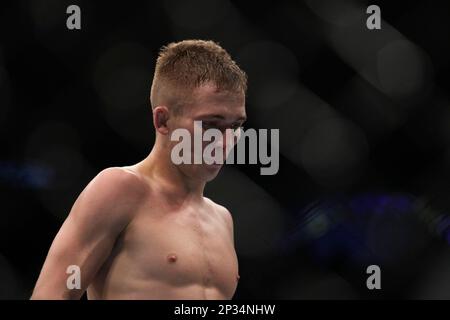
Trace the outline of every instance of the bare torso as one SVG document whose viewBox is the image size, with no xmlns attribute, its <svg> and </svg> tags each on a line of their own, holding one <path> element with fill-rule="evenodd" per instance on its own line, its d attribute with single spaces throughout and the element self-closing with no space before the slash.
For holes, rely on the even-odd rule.
<svg viewBox="0 0 450 320">
<path fill-rule="evenodd" d="M 238 262 L 234 247 L 232 234 L 226 220 L 226 214 L 220 207 L 208 199 L 198 204 L 173 204 L 155 188 L 150 185 L 145 198 L 139 204 L 132 220 L 116 240 L 112 252 L 97 274 L 87 291 L 88 299 L 231 299 L 236 289 L 238 280 Z"/>
</svg>

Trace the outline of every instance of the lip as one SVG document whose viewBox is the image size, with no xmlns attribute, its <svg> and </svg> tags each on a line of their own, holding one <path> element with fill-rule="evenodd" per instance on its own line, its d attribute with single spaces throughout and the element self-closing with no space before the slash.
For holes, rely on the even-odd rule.
<svg viewBox="0 0 450 320">
<path fill-rule="evenodd" d="M 207 164 L 207 166 L 217 168 L 221 167 L 223 164 L 220 164 L 214 163 L 212 164 Z"/>
<path fill-rule="evenodd" d="M 203 161 L 204 164 L 208 166 L 218 167 L 223 165 L 225 163 L 217 163 L 216 164 L 215 159 L 209 158 L 204 158 Z M 206 163 L 208 162 L 213 162 L 210 164 Z"/>
</svg>

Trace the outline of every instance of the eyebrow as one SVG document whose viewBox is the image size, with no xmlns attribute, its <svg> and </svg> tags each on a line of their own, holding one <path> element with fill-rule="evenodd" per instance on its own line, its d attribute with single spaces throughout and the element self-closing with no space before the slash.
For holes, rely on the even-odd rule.
<svg viewBox="0 0 450 320">
<path fill-rule="evenodd" d="M 200 118 L 217 119 L 222 120 L 226 120 L 224 119 L 226 118 L 221 115 L 213 114 L 215 115 L 205 115 L 198 117 Z M 246 121 L 247 119 L 247 117 L 246 116 L 242 116 L 235 120 L 238 121 Z"/>
</svg>

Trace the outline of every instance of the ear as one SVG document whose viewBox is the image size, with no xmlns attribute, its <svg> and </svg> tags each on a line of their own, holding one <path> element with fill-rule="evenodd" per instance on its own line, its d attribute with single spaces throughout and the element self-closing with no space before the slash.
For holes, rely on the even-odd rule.
<svg viewBox="0 0 450 320">
<path fill-rule="evenodd" d="M 167 107 L 163 106 L 159 106 L 154 109 L 153 110 L 153 121 L 155 129 L 161 134 L 166 135 L 169 133 L 169 129 L 167 124 L 169 119 L 169 111 Z"/>
</svg>

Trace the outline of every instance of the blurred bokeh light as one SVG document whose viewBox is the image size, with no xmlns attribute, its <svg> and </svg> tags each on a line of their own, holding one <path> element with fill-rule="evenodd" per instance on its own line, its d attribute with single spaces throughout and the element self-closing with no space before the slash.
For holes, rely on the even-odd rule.
<svg viewBox="0 0 450 320">
<path fill-rule="evenodd" d="M 233 216 L 241 278 L 235 298 L 334 299 L 384 298 L 449 299 L 450 287 L 450 118 L 449 43 L 450 26 L 445 4 L 378 2 L 382 12 L 382 30 L 371 31 L 366 28 L 366 1 L 313 0 L 290 2 L 261 1 L 256 4 L 228 0 L 196 1 L 164 0 L 139 3 L 99 3 L 77 1 L 82 11 L 82 30 L 69 32 L 66 27 L 66 8 L 72 1 L 15 1 L 0 11 L 0 121 L 2 150 L 0 160 L 0 198 L 2 205 L 0 220 L 0 299 L 28 299 L 52 240 L 79 193 L 98 172 L 107 167 L 133 164 L 145 157 L 151 149 L 154 135 L 149 97 L 155 59 L 161 46 L 173 41 L 189 38 L 213 39 L 223 45 L 248 74 L 247 128 L 280 129 L 280 170 L 276 176 L 260 176 L 258 165 L 228 165 L 206 189 L 206 196 L 228 208 Z M 365 288 L 366 266 L 376 263 L 382 267 L 383 289 L 379 293 Z"/>
</svg>

